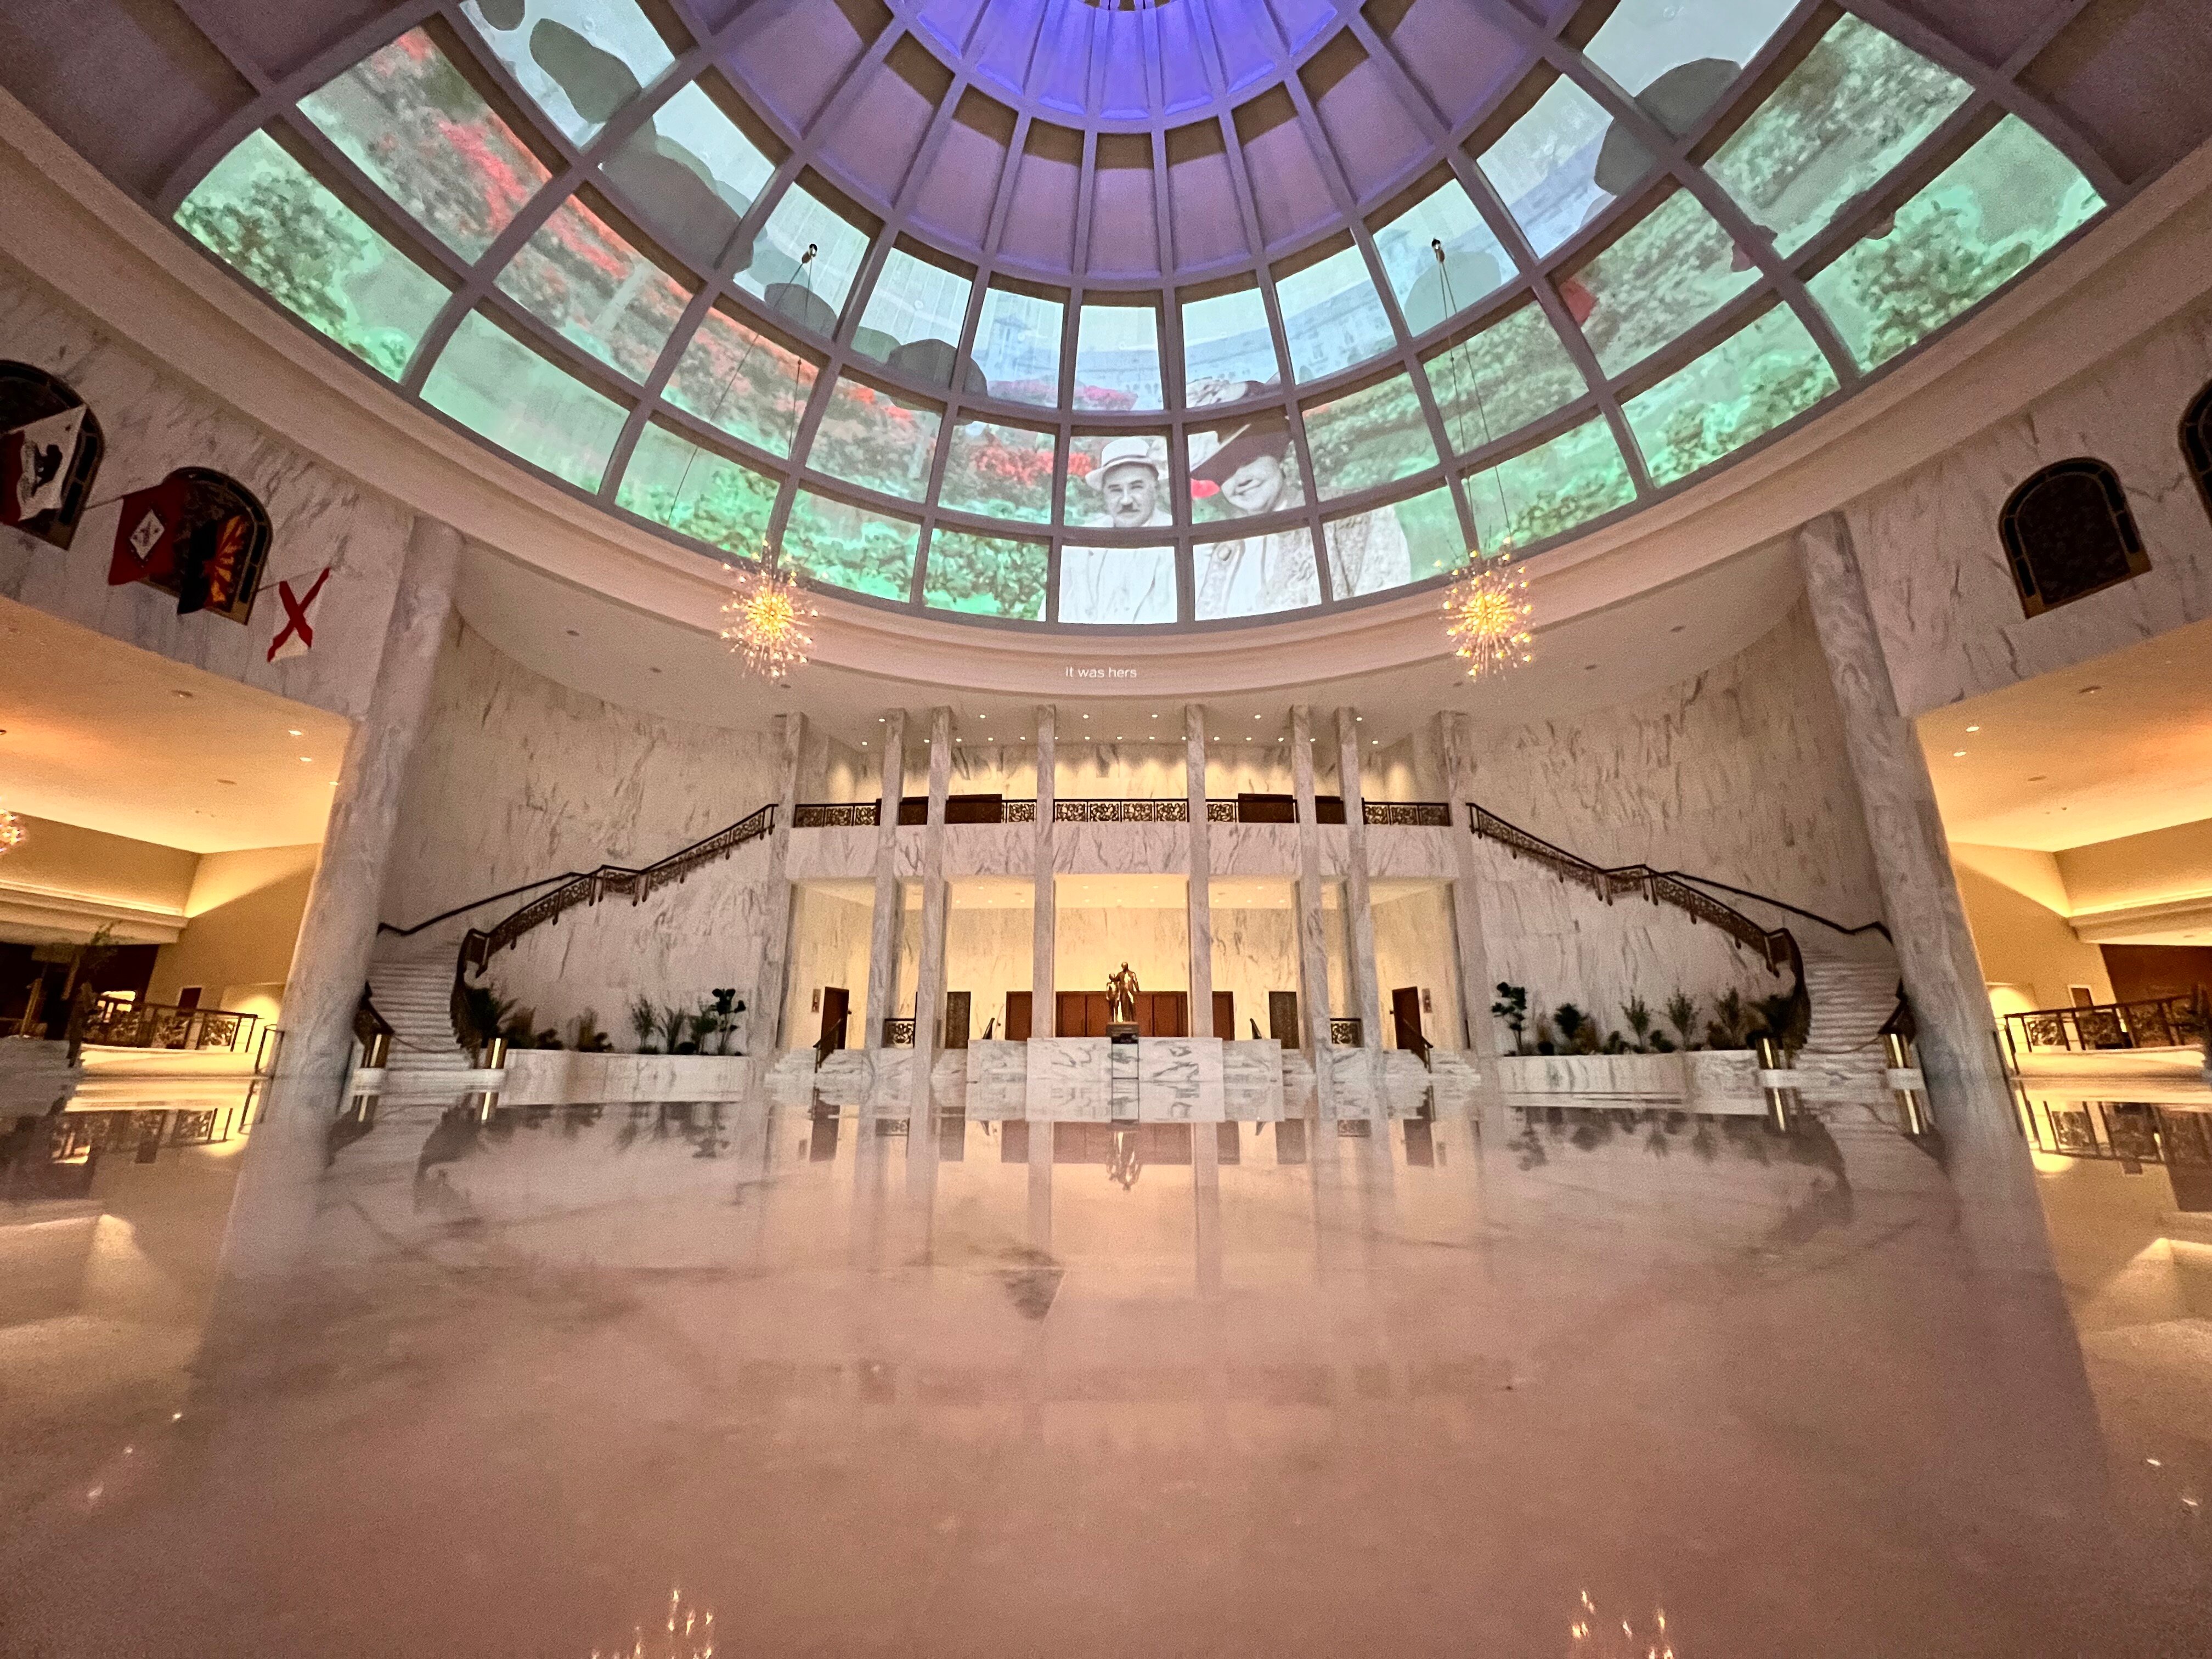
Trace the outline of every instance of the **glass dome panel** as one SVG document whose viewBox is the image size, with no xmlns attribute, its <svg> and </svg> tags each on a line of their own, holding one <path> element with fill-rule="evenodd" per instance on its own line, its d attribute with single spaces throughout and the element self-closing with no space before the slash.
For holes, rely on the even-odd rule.
<svg viewBox="0 0 2212 1659">
<path fill-rule="evenodd" d="M 1171 496 L 1166 434 L 1163 432 L 1142 433 L 1077 433 L 1072 436 L 1064 509 L 1068 526 L 1133 530 L 1171 526 L 1178 516 Z"/>
<path fill-rule="evenodd" d="M 1100 547 L 1070 545 L 1062 548 L 1057 616 L 1060 623 L 1083 624 L 1142 624 L 1171 623 L 1176 619 L 1175 551 L 1172 546 Z"/>
<path fill-rule="evenodd" d="M 2009 115 L 1898 211 L 1887 232 L 1863 239 L 1811 280 L 1810 289 L 1863 368 L 1885 362 L 1996 289 L 2100 211 L 2105 204 L 2081 173 L 2043 137 Z"/>
<path fill-rule="evenodd" d="M 1757 281 L 1757 269 L 1711 214 L 1686 191 L 1678 190 L 1559 285 L 1570 314 L 1577 317 L 1607 376 L 1619 374 L 1679 337 Z"/>
<path fill-rule="evenodd" d="M 423 30 L 418 28 L 383 47 L 301 101 L 299 110 L 402 210 L 450 249 L 471 261 L 479 257 L 551 175 Z"/>
<path fill-rule="evenodd" d="M 1493 467 L 1468 476 L 1464 484 L 1476 524 L 1479 545 L 1492 553 L 1509 543 L 1522 549 L 1565 532 L 1633 501 L 1636 489 L 1608 422 L 1595 417 Z"/>
<path fill-rule="evenodd" d="M 1584 49 L 1589 59 L 1641 101 L 1662 125 L 1680 137 L 1762 48 L 1796 7 L 1798 0 L 1621 0 Z M 1697 76 L 1675 73 L 1687 66 L 1702 70 Z"/>
<path fill-rule="evenodd" d="M 683 534 L 738 555 L 757 558 L 762 554 L 779 489 L 777 479 L 714 452 L 650 421 L 641 429 L 617 493 L 617 505 Z"/>
<path fill-rule="evenodd" d="M 924 604 L 932 608 L 965 613 L 1041 621 L 1044 618 L 1049 549 L 1042 542 L 987 537 L 939 526 L 933 534 L 926 562 Z"/>
<path fill-rule="evenodd" d="M 1232 540 L 1198 543 L 1194 550 L 1194 617 L 1202 621 L 1265 614 L 1312 606 L 1321 603 L 1320 580 L 1313 535 L 1310 526 L 1302 523 Z"/>
<path fill-rule="evenodd" d="M 951 271 L 898 247 L 889 252 L 853 338 L 853 349 L 925 385 L 952 386 L 967 392 L 981 392 L 988 387 L 984 376 L 963 358 L 957 349 L 973 283 L 972 276 Z"/>
<path fill-rule="evenodd" d="M 993 398 L 1049 407 L 1058 404 L 1064 305 L 1060 301 L 993 285 L 985 293 L 971 352 Z"/>
<path fill-rule="evenodd" d="M 1200 524 L 1251 518 L 1294 508 L 1304 502 L 1287 410 L 1278 405 L 1230 416 L 1216 426 L 1187 428 L 1185 437 L 1192 519 Z"/>
<path fill-rule="evenodd" d="M 239 143 L 190 193 L 176 211 L 177 222 L 208 248 L 300 319 L 390 379 L 398 379 L 446 302 L 449 292 L 336 197 L 266 132 L 254 132 Z M 318 282 L 295 281 L 303 266 L 312 266 Z"/>
<path fill-rule="evenodd" d="M 696 82 L 682 88 L 624 139 L 601 167 L 601 173 L 630 204 L 664 244 L 702 270 L 720 271 L 732 255 L 740 222 L 773 178 L 774 165 Z"/>
<path fill-rule="evenodd" d="M 943 413 L 935 407 L 914 404 L 845 374 L 836 381 L 805 459 L 808 468 L 892 496 L 920 502 L 923 497 L 936 447 Z"/>
<path fill-rule="evenodd" d="M 1055 470 L 1056 439 L 1054 432 L 978 420 L 963 420 L 953 427 L 939 501 L 943 507 L 1005 520 L 1042 523 L 1050 520 Z"/>
<path fill-rule="evenodd" d="M 1281 376 L 1264 302 L 1256 283 L 1206 298 L 1185 301 L 1180 308 L 1184 345 L 1185 402 L 1189 407 L 1242 395 L 1244 384 L 1275 385 Z"/>
<path fill-rule="evenodd" d="M 609 119 L 675 61 L 665 41 L 630 0 L 466 0 L 460 9 L 498 60 L 549 118 L 579 147 L 588 143 Z"/>
<path fill-rule="evenodd" d="M 1588 394 L 1588 384 L 1540 306 L 1523 304 L 1472 337 L 1425 359 L 1423 366 L 1455 453 L 1468 454 L 1503 438 L 1553 410 Z"/>
<path fill-rule="evenodd" d="M 1377 593 L 1455 569 L 1466 561 L 1464 535 L 1449 485 L 1383 507 L 1328 520 L 1323 528 L 1333 591 L 1340 599 Z"/>
<path fill-rule="evenodd" d="M 834 333 L 848 295 L 868 248 L 869 236 L 799 185 L 792 185 L 778 200 L 753 247 L 750 264 L 735 277 L 738 285 L 762 300 L 770 307 L 825 337 Z M 804 258 L 811 245 L 817 252 L 810 264 Z"/>
<path fill-rule="evenodd" d="M 465 314 L 435 362 L 423 387 L 424 401 L 509 453 L 586 491 L 597 490 L 626 416 L 623 408 L 540 356 L 480 311 Z"/>
<path fill-rule="evenodd" d="M 1419 337 L 1501 288 L 1513 273 L 1513 265 L 1503 246 L 1456 180 L 1447 180 L 1403 213 L 1373 229 L 1375 246 L 1409 331 Z M 1440 269 L 1432 244 L 1443 242 L 1446 262 Z"/>
<path fill-rule="evenodd" d="M 1438 465 L 1436 452 L 1412 379 L 1402 373 L 1370 386 L 1301 408 L 1316 483 L 1316 500 L 1327 501 L 1386 483 Z"/>
<path fill-rule="evenodd" d="M 1669 484 L 1701 470 L 1787 422 L 1838 389 L 1835 374 L 1796 313 L 1778 305 L 1674 374 L 1626 404 L 1623 410 L 1645 459 L 1648 472 L 1656 485 Z"/>
<path fill-rule="evenodd" d="M 787 456 L 819 371 L 816 363 L 717 307 L 709 310 L 672 371 L 665 395 L 670 404 L 771 453 Z"/>
<path fill-rule="evenodd" d="M 1705 167 L 1785 254 L 1794 253 L 1828 225 L 1838 212 L 1902 161 L 1972 95 L 1967 84 L 1856 17 L 1845 14 L 1829 29 L 1807 57 L 1716 154 Z"/>
<path fill-rule="evenodd" d="M 1152 301 L 1125 304 L 1085 303 L 1080 311 L 1073 391 L 1074 408 L 1091 410 L 1153 410 L 1164 408 L 1158 343 L 1158 313 Z"/>
<path fill-rule="evenodd" d="M 583 349 L 641 383 L 648 377 L 689 299 L 689 293 L 576 197 L 571 197 L 535 232 L 498 278 L 499 289 Z"/>
<path fill-rule="evenodd" d="M 1555 81 L 1512 126 L 1479 158 L 1479 164 L 1540 257 L 1551 252 L 1601 212 L 1618 195 L 1633 188 L 1647 171 L 1650 159 L 1638 145 L 1632 163 L 1608 169 L 1601 183 L 1598 168 L 1612 124 L 1603 109 L 1577 86 L 1564 78 Z"/>
<path fill-rule="evenodd" d="M 1356 246 L 1345 247 L 1313 264 L 1277 278 L 1276 288 L 1282 311 L 1285 338 L 1296 377 L 1301 382 L 1315 380 L 1390 349 L 1395 343 L 1390 324 L 1371 282 L 1364 259 Z"/>
<path fill-rule="evenodd" d="M 781 542 L 783 563 L 812 580 L 882 599 L 905 601 L 910 598 L 919 539 L 917 522 L 865 508 L 811 489 L 795 491 Z"/>
</svg>

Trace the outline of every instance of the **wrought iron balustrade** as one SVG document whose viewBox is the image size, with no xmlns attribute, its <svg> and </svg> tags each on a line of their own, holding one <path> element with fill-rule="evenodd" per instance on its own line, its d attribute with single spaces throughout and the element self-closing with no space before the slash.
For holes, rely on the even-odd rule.
<svg viewBox="0 0 2212 1659">
<path fill-rule="evenodd" d="M 1188 823 L 1189 801 L 1185 798 L 1117 799 L 1060 799 L 1054 802 L 1054 820 L 1060 823 Z"/>
<path fill-rule="evenodd" d="M 1449 828 L 1451 821 L 1449 802 L 1389 802 L 1365 801 L 1363 805 L 1363 820 L 1368 826 Z"/>
<path fill-rule="evenodd" d="M 2191 1046 L 2203 1042 L 2206 1018 L 2191 998 L 2178 996 L 2014 1012 L 2004 1017 L 2008 1041 L 2019 1051 L 2088 1051 Z"/>
<path fill-rule="evenodd" d="M 1364 1021 L 1358 1018 L 1332 1018 L 1329 1022 L 1329 1041 L 1334 1045 L 1346 1047 L 1361 1047 L 1364 1043 Z"/>
<path fill-rule="evenodd" d="M 2096 1101 L 2049 1102 L 2029 1100 L 2020 1107 L 2027 1138 L 2036 1150 L 2057 1156 L 2136 1164 L 2160 1164 L 2171 1166 L 2212 1167 L 2212 1114 L 2180 1108 L 2143 1103 Z"/>
<path fill-rule="evenodd" d="M 232 1011 L 154 1004 L 114 996 L 101 996 L 95 1004 L 84 1029 L 84 1041 L 88 1045 L 195 1051 L 215 1049 L 236 1050 L 242 1039 L 249 1039 L 259 1016 Z"/>
<path fill-rule="evenodd" d="M 879 803 L 876 801 L 800 804 L 794 808 L 793 827 L 798 829 L 874 827 L 879 823 Z"/>
<path fill-rule="evenodd" d="M 912 1048 L 915 1043 L 915 1020 L 911 1018 L 886 1018 L 883 1023 L 883 1046 L 889 1048 Z"/>
</svg>

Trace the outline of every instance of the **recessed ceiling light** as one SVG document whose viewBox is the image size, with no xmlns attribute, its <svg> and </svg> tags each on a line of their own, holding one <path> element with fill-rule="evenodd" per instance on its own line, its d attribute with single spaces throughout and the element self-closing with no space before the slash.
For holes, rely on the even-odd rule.
<svg viewBox="0 0 2212 1659">
<path fill-rule="evenodd" d="M 215 780 L 219 785 L 235 787 L 236 781 L 227 778 L 218 778 Z"/>
<path fill-rule="evenodd" d="M 173 689 L 170 695 L 174 698 L 181 700 L 191 700 L 194 694 L 188 690 L 179 689 Z"/>
<path fill-rule="evenodd" d="M 2047 775 L 2033 775 L 2027 779 L 2028 781 L 2047 781 Z"/>
<path fill-rule="evenodd" d="M 1678 634 L 1685 631 L 1685 624 L 1674 624 L 1670 629 L 1670 633 Z"/>
<path fill-rule="evenodd" d="M 303 735 L 303 732 L 297 728 L 288 729 L 288 735 L 295 737 Z"/>
<path fill-rule="evenodd" d="M 1954 757 L 1964 757 L 1967 751 L 1962 750 L 1960 750 L 1953 751 Z"/>
<path fill-rule="evenodd" d="M 1979 725 L 1969 725 L 1966 729 L 1967 732 L 1972 733 L 1978 732 L 1981 728 Z"/>
<path fill-rule="evenodd" d="M 651 665 L 648 672 L 653 674 L 660 674 L 663 671 L 659 665 Z"/>
<path fill-rule="evenodd" d="M 2079 695 L 2094 695 L 2100 692 L 2103 688 L 2097 684 L 2080 688 Z"/>
<path fill-rule="evenodd" d="M 312 763 L 313 757 L 301 757 L 300 758 L 302 763 Z"/>
</svg>

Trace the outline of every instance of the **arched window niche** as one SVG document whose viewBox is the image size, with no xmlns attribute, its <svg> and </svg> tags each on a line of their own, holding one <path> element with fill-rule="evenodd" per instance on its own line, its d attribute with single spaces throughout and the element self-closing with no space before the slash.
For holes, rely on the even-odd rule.
<svg viewBox="0 0 2212 1659">
<path fill-rule="evenodd" d="M 58 548 L 69 549 L 104 454 L 104 436 L 97 418 L 65 380 L 33 364 L 0 360 L 0 432 L 9 435 L 9 483 L 20 486 L 21 501 L 11 501 L 0 520 Z M 16 508 L 27 501 L 36 509 L 21 513 Z M 59 419 L 75 414 L 75 421 Z"/>
<path fill-rule="evenodd" d="M 2185 413 L 2180 428 L 2180 442 L 2187 464 L 2204 500 L 2208 514 L 2212 515 L 2212 384 L 2207 385 Z"/>
<path fill-rule="evenodd" d="M 1999 529 L 2024 611 L 2030 618 L 2147 572 L 2151 567 L 2119 478 L 2109 465 L 2090 457 L 2059 461 L 2032 476 L 2015 490 L 2001 513 Z"/>
</svg>

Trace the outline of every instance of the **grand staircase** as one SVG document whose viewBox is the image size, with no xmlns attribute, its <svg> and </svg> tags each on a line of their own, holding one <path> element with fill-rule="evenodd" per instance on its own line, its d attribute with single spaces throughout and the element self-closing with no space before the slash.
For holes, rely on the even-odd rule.
<svg viewBox="0 0 2212 1659">
<path fill-rule="evenodd" d="M 471 1069 L 472 1059 L 459 1042 L 452 1024 L 451 1000 L 453 970 L 450 960 L 441 954 L 374 960 L 368 974 L 372 1004 L 393 1030 L 387 1065 L 389 1073 L 459 1073 Z"/>
</svg>

